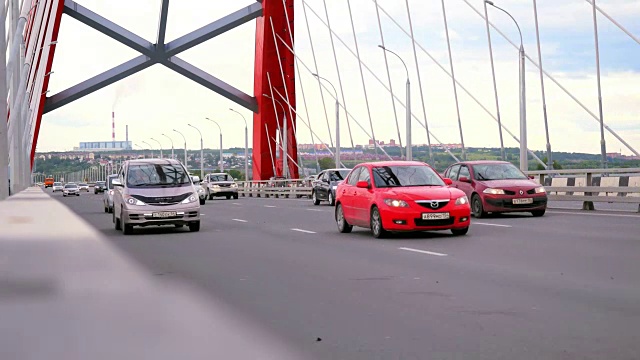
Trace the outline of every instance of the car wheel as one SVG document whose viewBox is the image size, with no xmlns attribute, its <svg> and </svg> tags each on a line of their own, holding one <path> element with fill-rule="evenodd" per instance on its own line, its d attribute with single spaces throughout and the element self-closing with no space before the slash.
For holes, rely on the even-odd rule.
<svg viewBox="0 0 640 360">
<path fill-rule="evenodd" d="M 226 199 L 228 200 L 231 199 L 231 195 L 226 195 Z"/>
<path fill-rule="evenodd" d="M 104 203 L 103 205 L 104 211 L 105 213 L 109 213 L 109 211 L 108 207 L 104 206 Z"/>
<path fill-rule="evenodd" d="M 541 217 L 545 214 L 546 210 L 544 209 L 542 210 L 538 210 L 532 211 L 532 215 L 535 217 Z"/>
<path fill-rule="evenodd" d="M 189 226 L 189 230 L 192 232 L 198 232 L 200 229 L 200 221 L 196 221 L 198 222 L 190 223 Z"/>
<path fill-rule="evenodd" d="M 451 230 L 452 234 L 456 236 L 460 236 L 465 235 L 468 233 L 469 227 L 464 228 L 452 229 Z"/>
<path fill-rule="evenodd" d="M 240 195 L 236 194 L 232 197 L 237 200 L 239 197 L 239 196 Z"/>
<path fill-rule="evenodd" d="M 128 224 L 124 223 L 122 225 L 123 230 L 123 234 L 125 235 L 129 235 L 133 234 L 133 225 Z"/>
<path fill-rule="evenodd" d="M 335 216 L 338 229 L 340 233 L 349 233 L 352 231 L 353 227 L 352 225 L 348 224 L 344 216 L 342 204 L 337 204 L 336 209 Z"/>
<path fill-rule="evenodd" d="M 208 193 L 208 200 L 213 200 L 213 195 L 210 193 Z"/>
<path fill-rule="evenodd" d="M 386 230 L 384 230 L 380 213 L 378 208 L 374 206 L 371 211 L 370 219 L 370 223 L 372 234 L 375 238 L 384 238 L 387 234 Z"/>
<path fill-rule="evenodd" d="M 316 191 L 312 191 L 312 201 L 314 205 L 319 205 L 320 203 L 320 201 L 317 197 Z"/>
<path fill-rule="evenodd" d="M 486 216 L 487 214 L 484 210 L 483 206 L 482 201 L 479 195 L 475 194 L 474 194 L 472 198 L 471 208 L 473 216 L 477 218 L 481 218 Z"/>
<path fill-rule="evenodd" d="M 336 205 L 335 204 L 334 196 L 332 192 L 330 191 L 329 190 L 328 197 L 329 205 L 332 206 Z"/>
<path fill-rule="evenodd" d="M 200 205 L 205 205 L 206 199 L 200 199 L 199 201 Z"/>
<path fill-rule="evenodd" d="M 108 210 L 111 214 L 112 213 L 114 212 L 113 207 L 109 207 Z"/>
<path fill-rule="evenodd" d="M 115 212 L 112 212 L 113 216 L 113 221 L 115 225 L 115 230 L 119 230 L 118 231 L 122 229 L 120 219 L 115 216 Z"/>
</svg>

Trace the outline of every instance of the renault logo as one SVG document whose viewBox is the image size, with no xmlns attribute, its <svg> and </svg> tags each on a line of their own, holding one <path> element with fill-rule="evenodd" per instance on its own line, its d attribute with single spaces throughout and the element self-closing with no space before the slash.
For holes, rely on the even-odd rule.
<svg viewBox="0 0 640 360">
<path fill-rule="evenodd" d="M 431 207 L 435 209 L 436 208 L 439 206 L 439 202 L 435 201 L 432 201 L 430 204 Z"/>
<path fill-rule="evenodd" d="M 523 195 L 524 193 L 523 189 L 522 191 L 521 189 L 519 192 L 520 195 Z"/>
</svg>

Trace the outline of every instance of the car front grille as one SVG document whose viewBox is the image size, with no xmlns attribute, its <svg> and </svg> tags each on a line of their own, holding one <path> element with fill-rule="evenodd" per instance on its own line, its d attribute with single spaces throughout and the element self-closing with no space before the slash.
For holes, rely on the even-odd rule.
<svg viewBox="0 0 640 360">
<path fill-rule="evenodd" d="M 446 206 L 450 201 L 451 200 L 417 200 L 416 203 L 421 206 L 428 209 L 437 210 Z M 432 205 L 436 205 L 435 207 Z"/>
<path fill-rule="evenodd" d="M 179 195 L 175 196 L 159 197 L 147 197 L 139 195 L 131 195 L 132 197 L 145 203 L 151 205 L 164 206 L 177 204 L 188 198 L 193 193 L 186 193 Z"/>
</svg>

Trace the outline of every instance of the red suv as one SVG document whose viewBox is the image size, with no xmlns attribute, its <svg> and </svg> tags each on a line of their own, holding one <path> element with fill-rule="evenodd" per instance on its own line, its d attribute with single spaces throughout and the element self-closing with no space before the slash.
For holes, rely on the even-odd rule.
<svg viewBox="0 0 640 360">
<path fill-rule="evenodd" d="M 419 162 L 376 162 L 360 164 L 351 171 L 345 181 L 339 184 L 336 190 L 336 199 L 335 216 L 339 232 L 349 233 L 354 226 L 370 228 L 374 237 L 378 238 L 383 237 L 389 232 L 444 230 L 451 230 L 454 235 L 463 235 L 467 233 L 470 225 L 470 207 L 468 199 L 462 191 L 448 186 L 452 181 L 443 178 L 427 164 Z"/>
<path fill-rule="evenodd" d="M 472 214 L 479 218 L 491 213 L 522 212 L 531 212 L 535 217 L 543 216 L 546 210 L 547 202 L 547 195 L 544 187 L 525 175 L 522 171 L 509 162 L 497 161 L 470 161 L 453 164 L 443 174 L 453 181 L 453 186 L 463 191 L 471 201 Z"/>
</svg>

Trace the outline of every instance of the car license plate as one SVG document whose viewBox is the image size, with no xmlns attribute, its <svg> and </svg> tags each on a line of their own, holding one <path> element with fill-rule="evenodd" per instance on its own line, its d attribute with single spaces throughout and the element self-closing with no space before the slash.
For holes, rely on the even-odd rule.
<svg viewBox="0 0 640 360">
<path fill-rule="evenodd" d="M 515 198 L 517 199 L 513 199 L 512 202 L 514 204 L 532 204 L 533 202 L 533 198 Z"/>
<path fill-rule="evenodd" d="M 151 215 L 155 218 L 163 218 L 174 217 L 178 214 L 175 212 L 155 212 Z"/>
<path fill-rule="evenodd" d="M 444 220 L 449 219 L 450 215 L 448 212 L 446 213 L 423 213 L 422 216 L 422 220 Z"/>
</svg>

